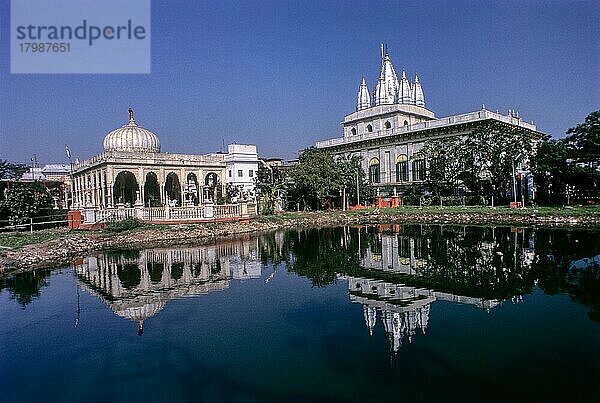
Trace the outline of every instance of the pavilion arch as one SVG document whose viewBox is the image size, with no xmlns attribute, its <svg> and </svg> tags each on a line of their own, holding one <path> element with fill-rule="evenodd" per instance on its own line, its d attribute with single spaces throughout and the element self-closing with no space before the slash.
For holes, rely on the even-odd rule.
<svg viewBox="0 0 600 403">
<path fill-rule="evenodd" d="M 403 124 L 406 128 L 407 127 L 409 126 L 409 122 L 406 120 L 404 120 Z"/>
<path fill-rule="evenodd" d="M 182 199 L 181 198 L 181 188 L 180 181 L 178 176 L 175 172 L 171 172 L 166 176 L 165 183 L 165 193 L 167 197 L 166 203 L 171 203 L 171 206 L 181 206 Z"/>
<path fill-rule="evenodd" d="M 408 182 L 409 178 L 408 169 L 408 158 L 406 154 L 402 154 L 397 157 L 396 162 L 396 182 Z"/>
<path fill-rule="evenodd" d="M 366 127 L 367 132 L 373 132 L 373 128 L 371 124 L 368 124 Z"/>
<path fill-rule="evenodd" d="M 378 158 L 374 157 L 369 160 L 369 178 L 371 183 L 379 183 L 380 181 L 380 162 Z"/>
<path fill-rule="evenodd" d="M 129 171 L 120 171 L 116 177 L 114 182 L 113 191 L 114 196 L 116 204 L 125 204 L 134 205 L 136 201 L 139 196 L 139 188 L 137 180 L 134 174 Z"/>
<path fill-rule="evenodd" d="M 357 134 L 356 128 L 352 128 L 351 131 L 351 135 L 353 135 L 353 136 Z"/>
<path fill-rule="evenodd" d="M 384 125 L 385 129 L 389 129 L 391 128 L 391 124 L 390 121 L 386 121 Z"/>
<path fill-rule="evenodd" d="M 185 200 L 186 204 L 191 205 L 191 204 L 195 205 L 199 205 L 199 185 L 197 176 L 193 173 L 188 173 L 186 178 L 185 191 L 184 189 L 185 196 Z"/>
<path fill-rule="evenodd" d="M 158 206 L 161 204 L 160 189 L 157 176 L 155 172 L 150 172 L 146 174 L 144 186 L 144 205 L 151 207 Z"/>
<path fill-rule="evenodd" d="M 204 193 L 203 198 L 204 200 L 214 202 L 218 198 L 222 197 L 222 193 L 221 184 L 218 176 L 215 172 L 210 172 L 205 176 L 204 181 Z"/>
</svg>

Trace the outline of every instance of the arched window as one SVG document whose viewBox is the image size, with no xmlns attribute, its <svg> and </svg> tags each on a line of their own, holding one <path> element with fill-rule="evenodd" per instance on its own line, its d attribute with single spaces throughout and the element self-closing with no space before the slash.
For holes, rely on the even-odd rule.
<svg viewBox="0 0 600 403">
<path fill-rule="evenodd" d="M 136 178 L 134 174 L 128 171 L 120 171 L 115 180 L 113 190 L 114 198 L 114 202 L 118 204 L 124 204 L 133 205 L 136 201 L 138 195 L 137 193 L 139 189 L 138 184 Z"/>
<path fill-rule="evenodd" d="M 386 121 L 384 125 L 385 125 L 385 129 L 390 129 L 391 127 L 391 123 L 388 121 Z"/>
<path fill-rule="evenodd" d="M 378 158 L 372 158 L 369 162 L 369 178 L 371 183 L 379 183 L 380 181 L 380 163 Z"/>
<path fill-rule="evenodd" d="M 396 181 L 399 182 L 408 182 L 408 160 L 407 155 L 403 154 L 399 156 L 398 155 L 396 162 Z"/>
<path fill-rule="evenodd" d="M 366 128 L 367 132 L 373 132 L 373 128 L 371 124 L 368 124 Z"/>
<path fill-rule="evenodd" d="M 170 203 L 171 207 L 178 207 L 182 205 L 181 192 L 181 187 L 179 178 L 177 174 L 172 172 L 167 175 L 165 182 L 166 202 Z"/>
<path fill-rule="evenodd" d="M 409 124 L 409 123 L 406 119 L 403 124 L 404 126 L 408 126 Z"/>
<path fill-rule="evenodd" d="M 150 172 L 146 174 L 144 189 L 144 202 L 146 206 L 150 207 L 161 206 L 160 188 L 158 182 L 157 176 L 154 172 Z"/>
<path fill-rule="evenodd" d="M 425 180 L 425 160 L 423 159 L 417 159 L 412 161 L 412 177 L 413 181 L 420 181 Z"/>
<path fill-rule="evenodd" d="M 351 135 L 353 135 L 353 136 L 357 134 L 356 128 L 352 128 L 351 131 Z"/>
<path fill-rule="evenodd" d="M 185 200 L 188 205 L 198 205 L 199 201 L 200 189 L 197 177 L 194 173 L 188 173 L 185 188 Z"/>
</svg>

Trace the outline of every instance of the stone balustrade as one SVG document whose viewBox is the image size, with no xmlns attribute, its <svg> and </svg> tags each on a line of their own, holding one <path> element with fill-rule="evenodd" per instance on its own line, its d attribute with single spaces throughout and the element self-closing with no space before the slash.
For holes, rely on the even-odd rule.
<svg viewBox="0 0 600 403">
<path fill-rule="evenodd" d="M 102 223 L 108 223 L 121 221 L 130 218 L 136 218 L 141 221 L 153 223 L 171 223 L 192 222 L 213 221 L 237 219 L 247 219 L 256 214 L 256 205 L 252 203 L 243 202 L 238 204 L 220 205 L 206 204 L 198 206 L 172 207 L 147 207 L 141 206 L 127 207 L 121 206 L 113 208 L 96 209 L 94 208 L 86 208 L 82 209 L 83 217 L 83 226 L 93 226 Z"/>
</svg>

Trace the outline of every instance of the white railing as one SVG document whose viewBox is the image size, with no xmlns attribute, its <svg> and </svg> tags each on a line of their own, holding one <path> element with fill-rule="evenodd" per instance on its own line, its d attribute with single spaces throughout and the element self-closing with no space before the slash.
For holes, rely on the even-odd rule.
<svg viewBox="0 0 600 403">
<path fill-rule="evenodd" d="M 128 218 L 132 218 L 136 217 L 136 208 L 115 208 L 113 209 L 100 209 L 95 211 L 96 222 L 102 222 L 100 221 L 109 222 L 114 222 L 123 220 Z"/>
<path fill-rule="evenodd" d="M 392 129 L 383 130 L 371 133 L 366 133 L 349 137 L 344 137 L 325 140 L 316 142 L 317 148 L 324 148 L 344 144 L 348 144 L 376 138 L 391 136 L 404 133 L 416 132 L 421 130 L 437 128 L 462 123 L 474 122 L 483 120 L 492 119 L 511 124 L 517 126 L 536 131 L 537 129 L 535 125 L 524 121 L 517 117 L 510 116 L 506 116 L 486 110 L 479 111 L 432 120 Z"/>
<path fill-rule="evenodd" d="M 224 218 L 246 218 L 256 215 L 256 203 L 243 203 L 224 205 L 207 205 L 180 207 L 144 207 L 140 206 L 129 208 L 122 207 L 99 209 L 82 209 L 85 224 L 94 224 L 102 222 L 114 222 L 123 220 L 129 218 L 136 218 L 148 222 L 190 221 L 205 220 L 216 220 Z"/>
<path fill-rule="evenodd" d="M 147 221 L 152 221 L 163 220 L 167 217 L 166 216 L 165 208 L 159 207 L 152 207 L 148 208 L 143 208 L 142 213 L 142 220 Z"/>
<path fill-rule="evenodd" d="M 204 208 L 200 206 L 192 206 L 190 207 L 181 207 L 169 208 L 168 213 L 169 211 L 169 218 L 167 219 L 174 220 L 197 220 L 203 218 L 203 212 Z"/>
<path fill-rule="evenodd" d="M 214 211 L 215 217 L 224 218 L 229 218 L 241 216 L 241 212 L 240 205 L 236 204 L 231 205 L 214 205 Z"/>
</svg>

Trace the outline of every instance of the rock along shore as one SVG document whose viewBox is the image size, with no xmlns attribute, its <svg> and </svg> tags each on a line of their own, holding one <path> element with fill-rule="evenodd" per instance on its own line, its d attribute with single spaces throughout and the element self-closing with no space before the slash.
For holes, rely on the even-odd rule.
<svg viewBox="0 0 600 403">
<path fill-rule="evenodd" d="M 207 244 L 221 238 L 285 228 L 328 227 L 326 226 L 398 223 L 448 224 L 471 225 L 558 226 L 577 227 L 593 227 L 600 228 L 600 217 L 592 215 L 576 216 L 554 215 L 538 215 L 479 213 L 468 212 L 462 213 L 405 213 L 399 212 L 381 214 L 349 212 L 339 212 L 309 212 L 255 219 L 245 223 L 234 222 L 224 223 L 190 224 L 167 226 L 145 226 L 131 231 L 120 233 L 111 233 L 100 231 L 66 231 L 57 239 L 41 243 L 28 245 L 18 250 L 0 250 L 0 275 L 42 268 L 69 265 L 74 259 L 109 249 L 130 249 Z"/>
</svg>

